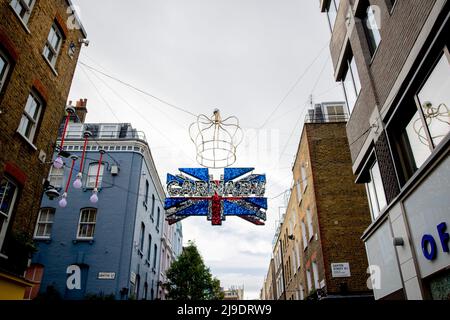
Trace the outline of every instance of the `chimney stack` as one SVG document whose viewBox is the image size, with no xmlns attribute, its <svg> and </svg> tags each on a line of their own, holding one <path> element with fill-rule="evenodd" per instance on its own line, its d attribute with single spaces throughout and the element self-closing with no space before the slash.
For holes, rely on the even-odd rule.
<svg viewBox="0 0 450 320">
<path fill-rule="evenodd" d="M 79 99 L 81 100 L 77 101 L 75 106 L 76 113 L 81 122 L 82 123 L 86 122 L 85 121 L 86 116 L 88 112 L 87 109 L 87 99 Z"/>
</svg>

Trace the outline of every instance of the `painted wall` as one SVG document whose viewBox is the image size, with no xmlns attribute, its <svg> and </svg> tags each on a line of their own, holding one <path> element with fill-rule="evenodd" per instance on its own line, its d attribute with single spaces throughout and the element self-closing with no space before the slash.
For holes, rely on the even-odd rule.
<svg viewBox="0 0 450 320">
<path fill-rule="evenodd" d="M 140 194 L 145 192 L 145 182 L 142 190 L 142 172 L 147 173 L 146 177 L 151 181 L 148 171 L 144 165 L 144 158 L 139 152 L 111 152 L 115 160 L 106 154 L 103 159 L 106 163 L 103 179 L 102 187 L 99 192 L 99 201 L 96 205 L 92 205 L 89 200 L 92 190 L 88 189 L 76 190 L 70 185 L 68 196 L 68 204 L 66 208 L 59 208 L 57 200 L 52 201 L 44 197 L 41 207 L 54 207 L 56 211 L 51 240 L 37 240 L 39 251 L 33 256 L 33 262 L 41 264 L 45 266 L 41 289 L 43 293 L 49 285 L 53 285 L 64 298 L 71 299 L 82 299 L 87 294 L 114 294 L 116 299 L 126 298 L 120 293 L 122 288 L 131 288 L 131 272 L 142 275 L 148 274 L 148 281 L 157 282 L 150 269 L 138 259 L 135 243 L 139 237 L 141 221 L 146 224 L 146 240 L 150 231 L 157 244 L 159 236 L 148 214 L 144 211 Z M 96 227 L 93 241 L 77 241 L 77 232 L 80 210 L 86 207 L 93 207 L 98 209 Z M 67 274 L 67 267 L 74 264 L 81 265 L 82 271 L 81 290 L 68 290 L 66 286 Z M 87 160 L 83 172 L 87 172 L 89 162 L 98 161 L 99 152 L 87 152 Z M 107 272 L 115 274 L 114 280 L 99 280 L 98 276 L 100 272 Z M 116 161 L 120 169 L 118 176 L 112 176 L 110 172 L 111 167 Z M 138 296 L 143 297 L 143 284 Z M 67 178 L 69 169 L 65 168 L 65 181 Z M 154 192 L 154 186 L 150 182 L 151 188 L 150 193 Z M 76 151 L 71 153 L 80 156 Z"/>
</svg>

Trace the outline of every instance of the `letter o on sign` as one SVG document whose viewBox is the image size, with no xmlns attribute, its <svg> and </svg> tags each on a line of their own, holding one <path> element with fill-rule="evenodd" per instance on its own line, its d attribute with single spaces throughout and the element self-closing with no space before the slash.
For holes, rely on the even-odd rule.
<svg viewBox="0 0 450 320">
<path fill-rule="evenodd" d="M 430 261 L 435 259 L 436 257 L 437 246 L 435 241 L 434 238 L 430 235 L 424 235 L 422 239 L 422 250 L 424 255 L 426 259 L 430 260 Z"/>
</svg>

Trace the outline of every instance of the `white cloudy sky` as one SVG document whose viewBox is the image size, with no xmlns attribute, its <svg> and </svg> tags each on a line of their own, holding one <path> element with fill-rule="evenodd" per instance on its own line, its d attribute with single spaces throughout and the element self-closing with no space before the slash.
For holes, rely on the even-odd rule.
<svg viewBox="0 0 450 320">
<path fill-rule="evenodd" d="M 267 197 L 274 197 L 291 186 L 291 166 L 301 132 L 305 106 L 312 92 L 315 101 L 343 100 L 342 89 L 334 83 L 327 45 L 330 35 L 326 18 L 319 10 L 319 0 L 75 0 L 91 44 L 83 49 L 80 60 L 169 102 L 198 114 L 212 114 L 213 108 L 219 108 L 224 116 L 233 115 L 238 117 L 246 133 L 246 138 L 238 150 L 238 162 L 234 165 L 256 167 L 256 173 L 267 173 Z M 195 149 L 189 138 L 188 127 L 195 119 L 190 116 L 79 66 L 75 75 L 70 99 L 88 98 L 88 122 L 130 122 L 136 128 L 145 132 L 163 182 L 167 172 L 176 173 L 178 167 L 195 167 Z M 207 264 L 225 287 L 244 284 L 247 299 L 257 298 L 271 257 L 272 239 L 283 198 L 269 200 L 268 220 L 265 227 L 257 227 L 237 218 L 229 218 L 222 227 L 213 227 L 203 218 L 191 218 L 183 221 L 184 241 L 195 240 Z"/>
</svg>

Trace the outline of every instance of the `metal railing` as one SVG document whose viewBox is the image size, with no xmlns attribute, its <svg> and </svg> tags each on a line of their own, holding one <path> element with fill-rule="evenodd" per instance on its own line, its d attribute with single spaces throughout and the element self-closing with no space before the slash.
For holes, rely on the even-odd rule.
<svg viewBox="0 0 450 320">
<path fill-rule="evenodd" d="M 329 115 L 324 115 L 318 114 L 312 115 L 308 114 L 305 118 L 305 123 L 320 123 L 341 122 L 346 122 L 349 120 L 349 116 L 347 114 Z"/>
</svg>

